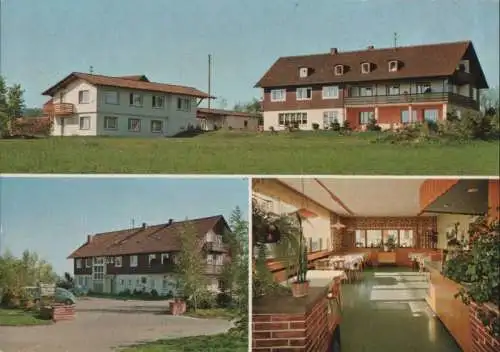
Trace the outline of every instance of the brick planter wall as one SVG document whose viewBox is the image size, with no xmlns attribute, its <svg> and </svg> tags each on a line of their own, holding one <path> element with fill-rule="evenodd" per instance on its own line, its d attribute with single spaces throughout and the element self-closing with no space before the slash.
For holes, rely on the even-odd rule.
<svg viewBox="0 0 500 352">
<path fill-rule="evenodd" d="M 261 314 L 253 314 L 252 331 L 252 352 L 326 352 L 329 350 L 331 338 L 335 328 L 340 322 L 340 313 L 338 313 L 337 308 L 331 309 L 330 303 L 335 301 L 327 298 L 328 289 L 322 289 L 316 294 L 316 298 L 304 313 L 292 314 L 277 313 Z M 301 299 L 296 299 L 298 305 Z"/>
<path fill-rule="evenodd" d="M 471 323 L 472 339 L 472 352 L 495 352 L 500 351 L 500 339 L 493 336 L 488 332 L 481 321 L 478 317 L 478 307 L 475 303 L 471 303 L 469 307 L 470 308 L 469 315 Z M 499 313 L 498 308 L 496 311 L 492 306 L 491 308 L 485 307 L 499 318 Z"/>
<path fill-rule="evenodd" d="M 43 318 L 51 320 L 55 322 L 65 320 L 71 320 L 75 318 L 75 305 L 55 305 L 51 306 L 41 307 L 40 314 Z"/>
<path fill-rule="evenodd" d="M 170 309 L 170 313 L 173 315 L 183 315 L 186 311 L 186 302 L 182 301 L 174 301 L 169 303 Z"/>
</svg>

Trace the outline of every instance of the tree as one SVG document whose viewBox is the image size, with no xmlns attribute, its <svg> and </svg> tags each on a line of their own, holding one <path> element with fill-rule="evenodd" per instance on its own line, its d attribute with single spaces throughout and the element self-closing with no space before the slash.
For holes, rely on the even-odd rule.
<svg viewBox="0 0 500 352">
<path fill-rule="evenodd" d="M 0 78 L 0 134 L 4 134 L 6 130 L 8 125 L 8 118 L 7 97 L 7 88 L 5 82 L 5 81 L 1 75 Z"/>
<path fill-rule="evenodd" d="M 255 114 L 257 115 L 261 115 L 261 103 L 258 99 L 254 98 L 249 102 L 243 103 L 242 102 L 238 102 L 234 107 L 234 111 L 245 112 Z"/>
<path fill-rule="evenodd" d="M 39 117 L 44 115 L 43 109 L 37 108 L 25 108 L 22 115 L 24 117 Z"/>
<path fill-rule="evenodd" d="M 229 303 L 236 297 L 236 307 L 238 318 L 236 324 L 237 330 L 245 335 L 248 330 L 248 303 L 249 299 L 248 288 L 248 272 L 249 268 L 248 263 L 248 223 L 244 218 L 240 208 L 236 207 L 233 211 L 230 217 L 229 222 L 230 231 L 224 232 L 223 237 L 223 241 L 228 249 L 230 259 L 224 263 L 224 268 L 221 277 L 223 284 L 223 291 L 220 293 L 227 298 Z"/>
<path fill-rule="evenodd" d="M 2 303 L 9 304 L 24 298 L 25 294 L 24 287 L 29 286 L 35 286 L 39 283 L 55 283 L 57 276 L 53 270 L 52 266 L 47 262 L 39 258 L 36 252 L 24 251 L 20 259 L 7 252 L 0 257 L 0 291 L 3 291 Z"/>
<path fill-rule="evenodd" d="M 223 98 L 220 98 L 218 103 L 218 107 L 223 110 L 227 108 L 228 104 L 228 103 L 227 99 Z"/>
<path fill-rule="evenodd" d="M 181 245 L 181 249 L 179 254 L 177 267 L 179 278 L 179 285 L 185 297 L 192 300 L 194 311 L 196 311 L 198 306 L 198 299 L 203 292 L 205 291 L 207 286 L 205 274 L 205 261 L 203 255 L 201 243 L 202 242 L 193 226 L 186 223 L 179 232 Z"/>
<path fill-rule="evenodd" d="M 15 84 L 7 89 L 7 111 L 9 119 L 11 120 L 22 117 L 22 114 L 25 107 L 25 103 L 23 97 L 24 91 L 19 84 Z"/>
</svg>

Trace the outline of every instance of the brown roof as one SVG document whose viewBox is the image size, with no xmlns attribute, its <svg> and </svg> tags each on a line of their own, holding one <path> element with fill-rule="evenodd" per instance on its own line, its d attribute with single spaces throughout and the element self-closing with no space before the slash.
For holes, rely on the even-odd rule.
<svg viewBox="0 0 500 352">
<path fill-rule="evenodd" d="M 132 76 L 116 77 L 83 73 L 73 72 L 41 94 L 52 96 L 56 93 L 56 91 L 77 79 L 81 79 L 91 84 L 98 86 L 107 86 L 125 88 L 167 93 L 172 94 L 176 94 L 190 96 L 200 98 L 209 98 L 208 94 L 192 87 L 168 84 L 151 82 L 137 79 L 138 77 L 134 75 L 135 79 L 129 78 Z"/>
<path fill-rule="evenodd" d="M 104 233 L 97 234 L 92 237 L 91 241 L 84 244 L 72 253 L 67 259 L 74 258 L 101 256 L 112 256 L 145 253 L 153 253 L 165 251 L 176 251 L 180 250 L 180 241 L 179 232 L 186 225 L 192 226 L 199 236 L 204 236 L 207 232 L 215 227 L 218 223 L 222 221 L 225 227 L 229 228 L 222 214 L 215 216 L 175 222 L 169 225 L 168 223 L 151 226 L 128 229 Z"/>
<path fill-rule="evenodd" d="M 286 57 L 279 58 L 254 87 L 273 87 L 308 84 L 336 83 L 386 80 L 425 77 L 443 77 L 452 75 L 455 71 L 457 66 L 466 53 L 474 60 L 479 61 L 470 40 L 460 42 L 444 43 L 381 49 L 371 49 L 356 51 Z M 479 88 L 487 88 L 487 84 L 483 73 L 478 62 Z M 369 74 L 361 74 L 361 66 L 362 62 L 370 62 L 374 68 Z M 400 68 L 395 72 L 388 72 L 388 62 L 397 59 L 400 63 Z M 345 65 L 347 69 L 343 75 L 337 76 L 333 73 L 335 65 Z M 308 77 L 299 78 L 299 70 L 302 66 L 309 68 L 310 73 Z"/>
<path fill-rule="evenodd" d="M 252 118 L 259 118 L 259 115 L 251 113 L 235 111 L 219 109 L 198 108 L 197 113 L 198 117 L 204 117 L 204 115 L 208 115 L 208 114 L 212 115 L 229 116 L 241 117 Z"/>
<path fill-rule="evenodd" d="M 119 76 L 119 78 L 127 79 L 137 81 L 144 81 L 149 82 L 149 79 L 145 76 L 147 75 L 130 75 L 126 76 Z"/>
</svg>

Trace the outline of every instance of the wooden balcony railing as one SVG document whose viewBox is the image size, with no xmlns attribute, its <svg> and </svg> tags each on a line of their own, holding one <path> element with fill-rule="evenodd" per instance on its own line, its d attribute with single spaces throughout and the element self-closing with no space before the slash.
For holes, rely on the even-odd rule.
<svg viewBox="0 0 500 352">
<path fill-rule="evenodd" d="M 223 270 L 224 265 L 207 264 L 205 267 L 205 273 L 208 274 L 221 274 Z"/>
<path fill-rule="evenodd" d="M 478 102 L 469 97 L 454 93 L 444 92 L 429 92 L 431 93 L 413 94 L 387 95 L 344 97 L 345 106 L 370 105 L 400 103 L 406 104 L 428 102 L 450 102 L 459 105 L 475 109 L 479 107 Z"/>
<path fill-rule="evenodd" d="M 215 242 L 206 242 L 205 245 L 206 250 L 216 252 L 225 252 L 227 249 L 225 244 L 223 243 Z"/>
<path fill-rule="evenodd" d="M 44 113 L 55 116 L 62 117 L 67 117 L 72 116 L 75 112 L 74 104 L 70 103 L 53 103 L 44 107 Z"/>
</svg>

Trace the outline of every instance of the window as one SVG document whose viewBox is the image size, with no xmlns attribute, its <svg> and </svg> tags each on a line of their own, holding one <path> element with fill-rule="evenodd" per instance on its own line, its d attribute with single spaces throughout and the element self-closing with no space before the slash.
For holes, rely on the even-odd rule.
<svg viewBox="0 0 500 352">
<path fill-rule="evenodd" d="M 168 262 L 169 260 L 169 253 L 162 253 L 161 256 L 161 263 L 164 264 Z"/>
<path fill-rule="evenodd" d="M 336 75 L 343 75 L 344 71 L 344 66 L 342 65 L 336 65 L 334 69 L 335 76 Z"/>
<path fill-rule="evenodd" d="M 213 264 L 214 260 L 214 255 L 210 254 L 208 254 L 207 257 L 207 264 Z"/>
<path fill-rule="evenodd" d="M 409 111 L 410 110 L 401 110 L 401 123 L 405 124 L 407 123 L 416 122 L 417 120 L 417 112 L 416 110 L 412 110 L 412 115 L 410 120 Z"/>
<path fill-rule="evenodd" d="M 191 100 L 188 98 L 177 98 L 177 110 L 181 111 L 185 111 L 187 112 L 191 111 Z"/>
<path fill-rule="evenodd" d="M 312 98 L 312 88 L 306 87 L 308 88 L 297 88 L 296 93 L 296 99 L 299 100 L 308 100 Z"/>
<path fill-rule="evenodd" d="M 417 94 L 430 93 L 431 91 L 431 84 L 429 83 L 420 83 L 416 85 Z"/>
<path fill-rule="evenodd" d="M 281 126 L 297 125 L 306 125 L 307 123 L 307 113 L 282 113 L 278 114 L 278 121 Z"/>
<path fill-rule="evenodd" d="M 115 258 L 115 263 L 114 261 L 115 267 L 122 267 L 122 258 L 123 257 L 119 256 Z"/>
<path fill-rule="evenodd" d="M 117 117 L 104 116 L 104 129 L 111 130 L 116 130 L 118 127 L 117 121 Z"/>
<path fill-rule="evenodd" d="M 86 260 L 85 258 L 85 266 L 86 268 L 90 268 L 92 263 L 92 262 L 91 258 L 87 258 Z"/>
<path fill-rule="evenodd" d="M 338 99 L 339 97 L 339 90 L 337 86 L 324 86 L 322 90 L 322 98 L 325 99 Z"/>
<path fill-rule="evenodd" d="M 82 265 L 82 260 L 80 259 L 76 259 L 76 267 L 77 269 L 81 269 Z"/>
<path fill-rule="evenodd" d="M 356 247 L 358 248 L 362 248 L 366 247 L 366 234 L 365 230 L 356 230 L 355 234 L 356 236 Z"/>
<path fill-rule="evenodd" d="M 159 120 L 152 120 L 151 123 L 151 132 L 156 133 L 161 133 L 163 128 L 163 121 Z"/>
<path fill-rule="evenodd" d="M 151 264 L 151 262 L 156 259 L 156 254 L 149 254 L 148 258 L 148 262 L 150 266 Z"/>
<path fill-rule="evenodd" d="M 286 90 L 284 89 L 278 89 L 274 90 L 271 90 L 270 97 L 271 97 L 271 101 L 274 102 L 285 101 L 286 99 Z"/>
<path fill-rule="evenodd" d="M 132 286 L 132 280 L 129 279 L 128 282 L 128 287 L 131 288 Z"/>
<path fill-rule="evenodd" d="M 399 95 L 400 93 L 400 86 L 398 85 L 389 85 L 391 86 L 387 86 L 387 95 Z"/>
<path fill-rule="evenodd" d="M 137 255 L 131 255 L 130 258 L 130 267 L 137 267 L 138 263 L 138 259 Z"/>
<path fill-rule="evenodd" d="M 90 117 L 88 116 L 82 116 L 80 117 L 79 126 L 80 130 L 89 130 L 90 128 Z"/>
<path fill-rule="evenodd" d="M 152 98 L 152 107 L 155 108 L 162 108 L 164 107 L 165 97 L 160 95 L 161 96 L 155 95 L 153 95 Z"/>
<path fill-rule="evenodd" d="M 388 65 L 389 65 L 389 72 L 396 72 L 398 69 L 398 61 L 390 61 Z"/>
<path fill-rule="evenodd" d="M 371 64 L 369 63 L 362 63 L 361 66 L 361 72 L 364 74 L 369 73 L 371 68 Z"/>
<path fill-rule="evenodd" d="M 436 122 L 438 119 L 438 115 L 439 113 L 437 109 L 428 109 L 424 110 L 424 117 L 425 121 L 427 121 Z"/>
<path fill-rule="evenodd" d="M 162 289 L 165 290 L 168 288 L 168 280 L 167 276 L 164 276 L 162 280 Z"/>
<path fill-rule="evenodd" d="M 379 247 L 381 243 L 382 239 L 382 231 L 380 230 L 368 230 L 366 231 L 367 247 Z"/>
<path fill-rule="evenodd" d="M 150 281 L 150 287 L 151 289 L 155 289 L 155 280 L 151 278 Z"/>
<path fill-rule="evenodd" d="M 89 90 L 80 90 L 78 93 L 78 98 L 79 104 L 88 104 L 90 101 L 90 94 Z"/>
<path fill-rule="evenodd" d="M 139 132 L 141 128 L 141 120 L 139 119 L 128 119 L 128 130 L 132 132 Z"/>
<path fill-rule="evenodd" d="M 304 78 L 308 76 L 308 71 L 310 70 L 306 67 L 303 67 L 299 69 L 299 76 L 302 78 Z"/>
<path fill-rule="evenodd" d="M 324 128 L 327 128 L 331 126 L 334 122 L 340 123 L 343 122 L 339 120 L 339 116 L 338 111 L 325 111 L 323 114 L 323 124 Z"/>
<path fill-rule="evenodd" d="M 359 114 L 359 118 L 360 124 L 368 124 L 369 122 L 373 117 L 374 113 L 372 112 L 367 111 L 365 112 L 360 112 Z"/>
<path fill-rule="evenodd" d="M 120 286 L 122 286 L 122 288 L 125 284 L 125 280 L 121 279 L 120 282 Z"/>
<path fill-rule="evenodd" d="M 414 244 L 413 234 L 413 230 L 400 230 L 400 237 L 399 244 L 400 242 L 400 247 L 412 247 Z"/>
<path fill-rule="evenodd" d="M 137 93 L 130 93 L 129 98 L 129 103 L 131 106 L 142 107 L 142 95 Z"/>
<path fill-rule="evenodd" d="M 359 90 L 360 96 L 371 96 L 373 95 L 373 91 L 372 87 L 360 87 Z"/>
<path fill-rule="evenodd" d="M 119 96 L 118 92 L 114 91 L 108 91 L 104 92 L 104 100 L 105 104 L 119 105 Z"/>
</svg>

